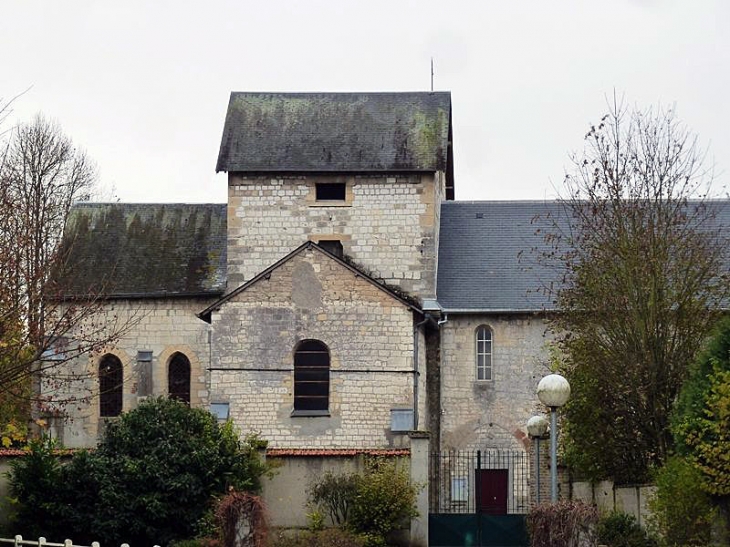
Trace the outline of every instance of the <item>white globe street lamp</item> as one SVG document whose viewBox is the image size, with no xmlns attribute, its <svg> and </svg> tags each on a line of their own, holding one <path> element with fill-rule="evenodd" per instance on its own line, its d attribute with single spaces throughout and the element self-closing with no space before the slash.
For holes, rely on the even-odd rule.
<svg viewBox="0 0 730 547">
<path fill-rule="evenodd" d="M 536 501 L 538 505 L 540 502 L 540 440 L 545 434 L 548 428 L 548 422 L 544 416 L 540 415 L 537 415 L 530 418 L 527 422 L 527 429 L 529 436 L 535 440 L 536 444 L 536 468 L 535 472 L 536 482 Z"/>
<path fill-rule="evenodd" d="M 553 503 L 557 502 L 557 419 L 556 413 L 558 408 L 563 406 L 567 401 L 570 395 L 570 386 L 567 380 L 562 376 L 558 374 L 551 374 L 541 379 L 537 388 L 537 396 L 542 403 L 550 408 L 551 416 L 550 430 L 551 444 L 551 500 Z"/>
</svg>

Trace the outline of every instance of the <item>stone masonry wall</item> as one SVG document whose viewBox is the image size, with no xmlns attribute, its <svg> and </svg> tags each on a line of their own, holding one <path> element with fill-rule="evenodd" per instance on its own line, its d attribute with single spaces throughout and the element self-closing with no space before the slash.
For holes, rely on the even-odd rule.
<svg viewBox="0 0 730 547">
<path fill-rule="evenodd" d="M 123 410 L 127 411 L 136 407 L 141 396 L 140 385 L 142 372 L 137 362 L 137 351 L 152 351 L 150 396 L 166 395 L 168 391 L 168 365 L 173 354 L 179 351 L 188 357 L 191 367 L 191 406 L 207 406 L 208 395 L 206 377 L 209 356 L 208 333 L 209 325 L 194 315 L 211 303 L 211 299 L 157 299 L 117 300 L 108 302 L 104 309 L 110 323 L 129 327 L 118 342 L 99 354 L 83 356 L 66 364 L 60 369 L 52 371 L 53 376 L 42 383 L 43 394 L 55 401 L 73 401 L 58 405 L 49 404 L 49 409 L 58 408 L 66 415 L 65 421 L 52 420 L 54 429 L 67 448 L 95 446 L 105 419 L 100 418 L 98 370 L 100 360 L 107 352 L 116 355 L 123 364 Z M 58 382 L 59 373 L 66 374 L 71 380 Z"/>
<path fill-rule="evenodd" d="M 497 448 L 526 450 L 530 444 L 526 436 L 526 421 L 542 409 L 535 393 L 538 382 L 548 372 L 548 358 L 545 346 L 549 340 L 544 320 L 534 316 L 509 317 L 501 316 L 449 315 L 448 322 L 441 326 L 441 401 L 442 405 L 441 428 L 441 449 L 458 449 Z M 492 381 L 476 381 L 475 350 L 475 332 L 480 325 L 488 325 L 493 331 Z"/>
<path fill-rule="evenodd" d="M 233 290 L 308 240 L 340 239 L 345 253 L 369 270 L 373 275 L 422 298 L 433 298 L 435 293 L 436 255 L 439 204 L 443 191 L 443 174 L 438 173 L 425 175 L 335 176 L 311 176 L 245 177 L 235 174 L 229 175 L 228 218 L 228 291 Z M 315 183 L 346 183 L 346 198 L 343 202 L 316 201 Z"/>
<path fill-rule="evenodd" d="M 309 248 L 302 251 L 225 303 L 212 317 L 214 351 L 211 374 L 211 402 L 229 402 L 231 416 L 242 432 L 257 431 L 275 448 L 371 448 L 404 446 L 405 435 L 390 433 L 390 409 L 413 407 L 413 312 L 402 303 L 317 249 Z M 330 352 L 330 385 L 329 416 L 307 417 L 293 416 L 293 357 L 297 343 L 305 339 L 316 339 L 326 344 Z M 425 397 L 421 397 L 421 413 L 425 412 Z M 425 366 L 421 364 L 422 375 L 425 382 Z M 425 362 L 422 351 L 418 361 Z"/>
</svg>

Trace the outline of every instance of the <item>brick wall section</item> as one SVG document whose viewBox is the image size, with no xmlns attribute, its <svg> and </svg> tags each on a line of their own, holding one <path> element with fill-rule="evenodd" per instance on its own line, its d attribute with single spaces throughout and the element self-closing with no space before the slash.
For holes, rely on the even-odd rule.
<svg viewBox="0 0 730 547">
<path fill-rule="evenodd" d="M 481 316 L 452 314 L 441 328 L 441 401 L 442 405 L 441 428 L 441 449 L 455 449 L 500 448 L 525 450 L 529 444 L 526 438 L 526 421 L 541 409 L 535 392 L 539 381 L 548 371 L 546 324 L 542 319 L 532 316 Z M 488 325 L 493 330 L 493 381 L 476 381 L 475 332 L 480 325 Z"/>
<path fill-rule="evenodd" d="M 246 177 L 235 174 L 229 175 L 228 218 L 228 290 L 233 290 L 308 240 L 341 239 L 345 253 L 369 270 L 374 276 L 422 298 L 433 298 L 435 293 L 438 215 L 444 177 L 442 173 L 425 175 L 329 176 Z M 340 204 L 315 202 L 315 185 L 319 182 L 342 182 L 347 184 L 347 199 Z"/>
<path fill-rule="evenodd" d="M 66 448 L 95 446 L 102 423 L 99 414 L 99 397 L 98 368 L 101 357 L 107 353 L 115 354 L 122 362 L 124 373 L 123 410 L 127 411 L 136 407 L 140 397 L 139 387 L 140 373 L 137 363 L 137 351 L 142 350 L 153 351 L 152 372 L 152 395 L 166 395 L 168 388 L 168 363 L 174 352 L 184 353 L 191 362 L 191 406 L 208 406 L 207 381 L 206 377 L 209 357 L 208 334 L 209 325 L 194 315 L 211 303 L 211 299 L 139 299 L 110 301 L 105 308 L 109 321 L 121 325 L 128 325 L 128 329 L 116 344 L 100 354 L 83 356 L 64 365 L 65 371 L 54 370 L 54 375 L 58 378 L 58 372 L 68 372 L 72 380 L 64 383 L 43 381 L 43 394 L 55 400 L 65 400 L 73 396 L 77 402 L 60 406 L 67 417 L 64 423 L 58 424 L 59 433 Z"/>
<path fill-rule="evenodd" d="M 259 431 L 271 448 L 340 448 L 401 446 L 407 442 L 403 435 L 390 433 L 390 409 L 412 407 L 413 312 L 402 303 L 320 251 L 310 248 L 302 251 L 223 305 L 212 317 L 214 355 L 211 376 L 211 401 L 229 402 L 231 417 L 242 431 Z M 326 344 L 330 352 L 330 417 L 293 417 L 293 356 L 297 343 L 304 339 L 317 339 Z M 419 361 L 426 359 L 422 351 Z"/>
</svg>

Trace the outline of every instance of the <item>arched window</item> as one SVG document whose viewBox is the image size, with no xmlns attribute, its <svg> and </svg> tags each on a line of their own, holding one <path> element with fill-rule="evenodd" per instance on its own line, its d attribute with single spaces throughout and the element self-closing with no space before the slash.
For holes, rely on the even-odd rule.
<svg viewBox="0 0 730 547">
<path fill-rule="evenodd" d="M 492 357 L 493 353 L 492 342 L 492 330 L 487 326 L 482 325 L 476 329 L 476 376 L 477 380 L 493 380 L 492 363 Z"/>
<path fill-rule="evenodd" d="M 114 417 L 121 415 L 123 404 L 123 369 L 122 364 L 118 357 L 111 354 L 104 355 L 99 364 L 100 411 L 100 417 Z"/>
<path fill-rule="evenodd" d="M 325 344 L 316 340 L 305 340 L 300 343 L 294 355 L 294 411 L 327 411 L 329 407 L 329 379 L 330 361 L 329 350 Z"/>
<path fill-rule="evenodd" d="M 190 403 L 190 385 L 191 369 L 189 359 L 183 354 L 178 352 L 173 355 L 169 362 L 168 369 L 168 392 L 169 398 L 181 401 L 189 405 Z"/>
</svg>

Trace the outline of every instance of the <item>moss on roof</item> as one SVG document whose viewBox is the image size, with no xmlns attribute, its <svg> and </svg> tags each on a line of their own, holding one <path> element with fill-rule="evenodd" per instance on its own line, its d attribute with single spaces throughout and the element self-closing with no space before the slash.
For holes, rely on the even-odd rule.
<svg viewBox="0 0 730 547">
<path fill-rule="evenodd" d="M 86 203 L 75 205 L 71 210 L 62 244 L 65 265 L 59 277 L 66 297 L 100 294 L 107 297 L 136 296 L 214 295 L 222 293 L 225 288 L 226 256 L 226 206 L 222 204 L 127 204 Z"/>
<path fill-rule="evenodd" d="M 449 92 L 369 93 L 247 93 L 233 92 L 230 99 L 216 171 L 237 172 L 346 172 L 446 171 L 451 126 L 451 101 Z"/>
</svg>

